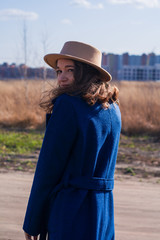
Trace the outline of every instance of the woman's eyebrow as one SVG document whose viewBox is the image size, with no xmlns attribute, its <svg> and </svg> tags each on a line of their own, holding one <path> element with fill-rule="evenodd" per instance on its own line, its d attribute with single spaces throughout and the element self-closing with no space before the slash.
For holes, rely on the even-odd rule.
<svg viewBox="0 0 160 240">
<path fill-rule="evenodd" d="M 67 65 L 64 67 L 74 67 L 74 65 Z"/>
<path fill-rule="evenodd" d="M 66 65 L 65 68 L 74 67 L 74 65 Z M 59 69 L 61 67 L 57 66 L 56 69 Z"/>
</svg>

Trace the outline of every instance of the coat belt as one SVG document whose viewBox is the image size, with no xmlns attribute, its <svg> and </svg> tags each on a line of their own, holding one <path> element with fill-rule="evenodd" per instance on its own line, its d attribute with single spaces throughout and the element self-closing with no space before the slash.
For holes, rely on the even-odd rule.
<svg viewBox="0 0 160 240">
<path fill-rule="evenodd" d="M 114 187 L 114 179 L 110 179 L 93 177 L 89 177 L 83 176 L 68 178 L 68 176 L 65 176 L 61 182 L 55 187 L 51 193 L 50 198 L 52 198 L 52 194 L 53 194 L 64 189 L 71 187 L 79 189 L 91 190 L 104 191 L 109 192 L 107 191 L 112 191 Z M 46 240 L 46 232 L 48 232 L 44 229 L 40 235 L 40 240 Z"/>
<path fill-rule="evenodd" d="M 92 177 L 80 176 L 78 177 L 70 178 L 66 178 L 59 184 L 54 188 L 53 192 L 55 192 L 59 191 L 64 188 L 74 187 L 74 188 L 90 190 L 110 191 L 112 191 L 114 187 L 114 179 L 110 179 L 102 178 Z"/>
</svg>

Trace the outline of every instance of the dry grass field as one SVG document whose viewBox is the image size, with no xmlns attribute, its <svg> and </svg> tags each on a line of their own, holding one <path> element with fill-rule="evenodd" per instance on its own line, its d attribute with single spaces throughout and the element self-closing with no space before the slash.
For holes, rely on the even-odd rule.
<svg viewBox="0 0 160 240">
<path fill-rule="evenodd" d="M 120 105 L 122 116 L 122 132 L 130 134 L 139 134 L 146 133 L 155 134 L 159 136 L 160 136 L 160 100 L 159 102 L 160 96 L 160 82 L 137 82 L 121 81 L 123 82 L 119 82 L 115 85 L 117 85 L 120 91 L 120 96 L 119 94 L 120 101 Z"/>
<path fill-rule="evenodd" d="M 159 135 L 160 133 L 160 82 L 132 82 L 122 81 L 120 82 L 112 82 L 112 86 L 114 84 L 119 87 L 120 93 L 119 97 L 120 99 L 120 105 L 122 116 L 122 132 L 128 134 L 154 134 Z M 0 126 L 3 127 L 34 128 L 43 128 L 44 124 L 45 117 L 45 113 L 39 106 L 39 102 L 43 91 L 49 88 L 55 84 L 54 80 L 45 82 L 36 80 L 20 81 L 12 81 L 0 81 Z"/>
<path fill-rule="evenodd" d="M 31 128 L 39 128 L 43 127 L 45 119 L 45 112 L 39 107 L 39 103 L 42 96 L 42 92 L 47 89 L 47 86 L 49 88 L 51 83 L 54 87 L 54 81 L 46 83 L 43 81 L 34 80 L 22 81 L 19 80 L 15 81 L 11 80 L 9 81 L 0 81 L 0 126 L 5 127 Z"/>
</svg>

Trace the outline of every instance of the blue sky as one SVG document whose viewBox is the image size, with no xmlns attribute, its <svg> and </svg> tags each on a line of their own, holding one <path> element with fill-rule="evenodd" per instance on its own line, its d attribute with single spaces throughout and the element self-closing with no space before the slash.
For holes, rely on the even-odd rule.
<svg viewBox="0 0 160 240">
<path fill-rule="evenodd" d="M 1 1 L 0 10 L 0 29 L 1 33 L 0 42 L 0 64 L 4 62 L 10 63 L 15 62 L 19 64 L 24 62 L 23 37 L 24 21 L 26 25 L 27 45 L 27 64 L 33 66 L 44 66 L 43 57 L 46 53 L 59 52 L 66 41 L 71 40 L 81 41 L 93 45 L 98 48 L 103 52 L 120 54 L 124 52 L 129 52 L 129 54 L 138 54 L 154 52 L 160 55 L 160 0 L 42 0 L 7 0 Z"/>
</svg>

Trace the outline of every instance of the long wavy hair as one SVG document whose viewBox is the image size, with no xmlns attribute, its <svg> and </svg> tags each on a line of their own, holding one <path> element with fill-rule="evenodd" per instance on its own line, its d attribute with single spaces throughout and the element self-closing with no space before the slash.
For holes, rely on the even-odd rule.
<svg viewBox="0 0 160 240">
<path fill-rule="evenodd" d="M 41 99 L 40 106 L 44 109 L 45 109 L 47 113 L 51 113 L 53 108 L 54 103 L 54 99 L 55 99 L 62 94 L 66 93 L 67 94 L 71 96 L 75 96 L 77 95 L 83 98 L 89 105 L 93 105 L 97 102 L 101 103 L 103 107 L 103 108 L 107 109 L 109 106 L 109 102 L 111 101 L 116 103 L 119 105 L 118 95 L 119 91 L 117 87 L 115 86 L 111 87 L 101 76 L 98 70 L 87 64 L 76 61 L 74 61 L 75 67 L 74 72 L 74 76 L 75 80 L 73 83 L 66 87 L 60 87 L 58 86 L 54 88 L 47 92 L 47 101 L 46 99 L 46 95 L 45 93 L 45 97 Z"/>
</svg>

